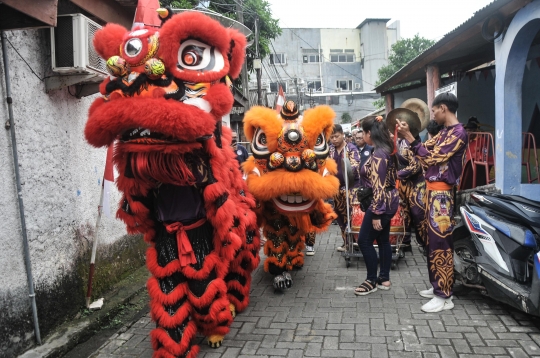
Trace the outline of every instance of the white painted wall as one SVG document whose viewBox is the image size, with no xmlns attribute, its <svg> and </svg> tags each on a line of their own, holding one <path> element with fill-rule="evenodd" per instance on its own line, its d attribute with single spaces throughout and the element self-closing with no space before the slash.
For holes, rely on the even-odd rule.
<svg viewBox="0 0 540 358">
<path fill-rule="evenodd" d="M 33 74 L 8 43 L 7 47 L 16 133 L 26 220 L 35 285 L 53 287 L 58 278 L 72 270 L 77 248 L 81 243 L 75 241 L 75 231 L 83 225 L 94 225 L 96 218 L 104 166 L 106 150 L 92 148 L 86 142 L 83 134 L 88 108 L 97 95 L 79 99 L 70 95 L 66 89 L 45 93 L 45 84 Z M 22 245 L 10 135 L 9 131 L 2 130 L 0 136 L 0 178 L 4 189 L 0 199 L 0 281 L 0 298 L 12 293 L 12 309 L 27 309 L 28 300 L 26 275 Z M 25 30 L 21 31 L 6 32 L 8 38 L 40 78 L 50 74 L 50 50 L 47 46 L 48 30 Z M 124 225 L 116 219 L 103 217 L 100 232 L 100 242 L 111 243 L 126 234 Z M 8 109 L 6 101 L 2 100 L 0 106 L 0 120 L 3 125 L 8 120 Z M 0 59 L 0 97 L 5 98 L 4 65 Z M 111 210 L 115 212 L 120 195 L 115 190 Z"/>
<path fill-rule="evenodd" d="M 330 49 L 354 49 L 355 61 L 356 62 L 360 61 L 360 46 L 359 35 L 360 31 L 357 29 L 328 29 L 322 28 L 320 31 L 321 43 L 321 47 L 324 56 L 328 59 L 330 59 Z"/>
<path fill-rule="evenodd" d="M 373 89 L 378 78 L 377 70 L 383 66 L 387 65 L 388 61 L 388 43 L 386 23 L 381 21 L 371 21 L 364 24 L 360 30 L 361 36 L 362 55 L 364 58 L 364 67 L 362 71 L 364 82 L 364 90 L 368 91 Z"/>
</svg>

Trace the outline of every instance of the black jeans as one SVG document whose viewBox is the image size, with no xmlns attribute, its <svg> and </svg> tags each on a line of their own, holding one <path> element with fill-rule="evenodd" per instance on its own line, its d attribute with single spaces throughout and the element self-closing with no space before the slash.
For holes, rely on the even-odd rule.
<svg viewBox="0 0 540 358">
<path fill-rule="evenodd" d="M 390 280 L 389 279 L 392 257 L 392 252 L 389 239 L 390 227 L 390 222 L 394 215 L 384 214 L 381 217 L 381 222 L 382 230 L 380 231 L 374 230 L 372 222 L 373 218 L 373 214 L 369 209 L 365 214 L 358 237 L 358 244 L 362 253 L 367 269 L 367 280 L 374 282 L 379 277 L 384 281 Z M 374 240 L 377 242 L 379 251 L 380 271 L 379 276 L 377 274 L 377 266 L 378 264 L 377 253 L 373 245 Z"/>
</svg>

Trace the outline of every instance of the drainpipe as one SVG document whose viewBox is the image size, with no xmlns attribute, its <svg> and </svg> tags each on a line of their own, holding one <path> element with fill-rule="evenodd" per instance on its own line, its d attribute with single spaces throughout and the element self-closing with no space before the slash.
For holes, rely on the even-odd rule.
<svg viewBox="0 0 540 358">
<path fill-rule="evenodd" d="M 26 227 L 21 183 L 19 169 L 18 155 L 16 142 L 16 138 L 13 115 L 11 92 L 9 70 L 9 65 L 6 41 L 6 33 L 2 30 L 1 37 L 3 59 L 6 87 L 6 91 L 9 115 L 9 125 L 5 125 L 9 131 L 10 129 L 12 146 L 13 158 L 18 198 L 18 204 L 20 217 L 23 242 L 23 247 L 27 278 L 32 309 L 35 335 L 38 345 L 41 345 L 41 341 L 37 310 L 31 266 L 31 262 Z"/>
</svg>

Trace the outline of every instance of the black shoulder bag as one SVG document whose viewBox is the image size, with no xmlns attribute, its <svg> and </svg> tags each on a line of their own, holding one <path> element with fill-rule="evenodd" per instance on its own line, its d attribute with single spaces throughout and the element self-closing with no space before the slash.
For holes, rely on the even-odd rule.
<svg viewBox="0 0 540 358">
<path fill-rule="evenodd" d="M 360 187 L 357 192 L 359 203 L 360 201 L 360 207 L 363 212 L 366 212 L 371 204 L 373 199 L 373 191 L 371 187 Z"/>
</svg>

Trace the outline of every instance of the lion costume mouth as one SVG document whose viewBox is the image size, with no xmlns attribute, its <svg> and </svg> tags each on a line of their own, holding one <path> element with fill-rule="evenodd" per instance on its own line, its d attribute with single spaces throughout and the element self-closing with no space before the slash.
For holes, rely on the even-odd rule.
<svg viewBox="0 0 540 358">
<path fill-rule="evenodd" d="M 303 196 L 298 193 L 293 193 L 295 194 L 282 195 L 279 197 L 271 199 L 277 208 L 277 209 L 283 212 L 310 212 L 314 207 L 316 203 L 316 200 L 310 200 Z"/>
</svg>

